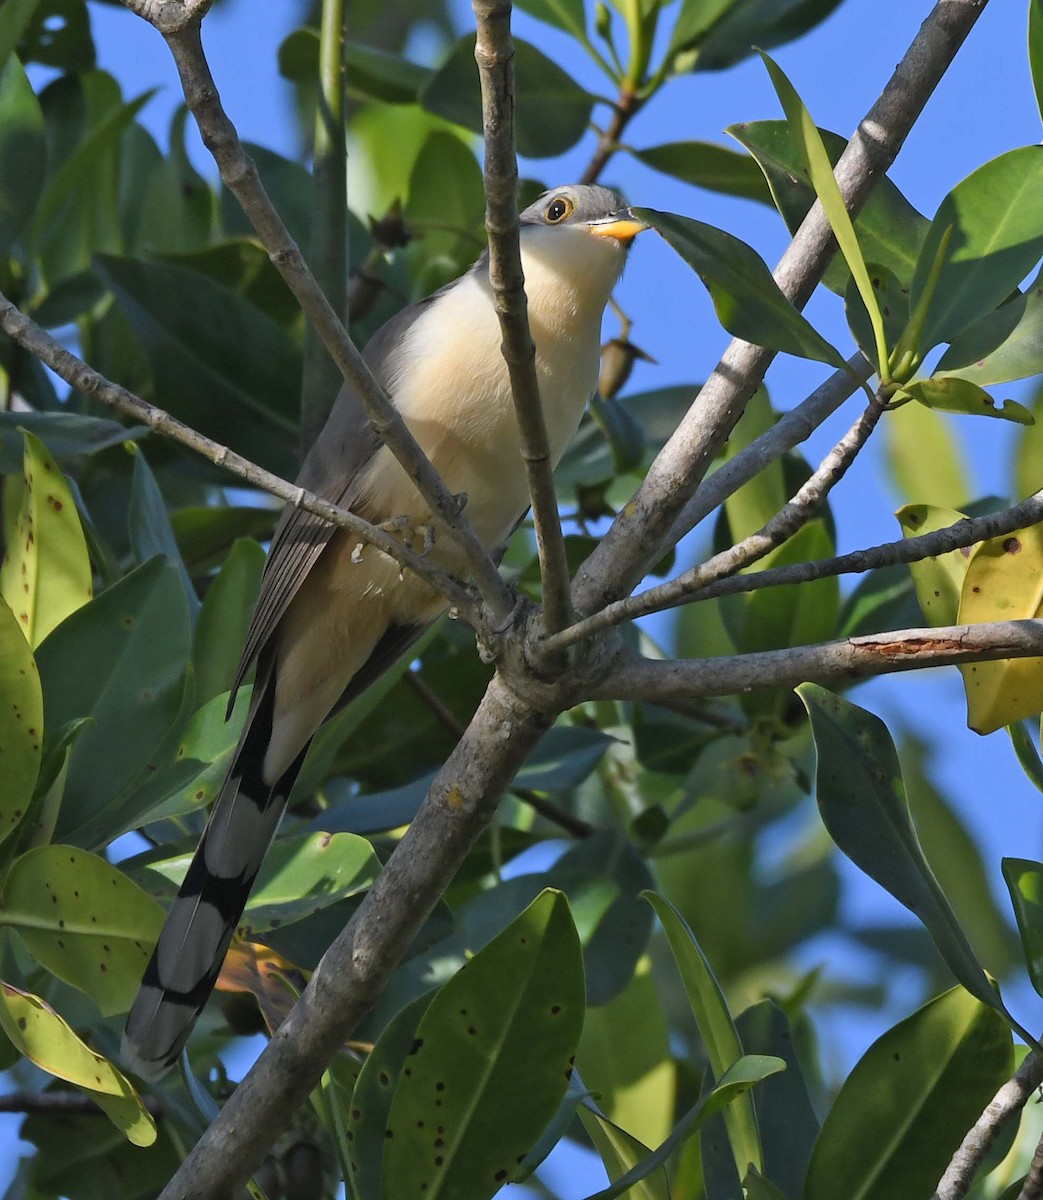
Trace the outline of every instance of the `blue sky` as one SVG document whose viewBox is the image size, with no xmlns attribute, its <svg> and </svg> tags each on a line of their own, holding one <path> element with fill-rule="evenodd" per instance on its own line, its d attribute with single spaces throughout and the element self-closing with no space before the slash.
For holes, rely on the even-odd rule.
<svg viewBox="0 0 1043 1200">
<path fill-rule="evenodd" d="M 1039 141 L 1040 125 L 1025 54 L 1025 0 L 992 0 L 907 142 L 890 175 L 914 205 L 930 217 L 949 188 L 981 163 L 1013 147 Z M 1038 853 L 1043 803 L 1018 769 L 1003 732 L 983 739 L 964 729 L 962 687 L 955 669 L 876 682 L 859 689 L 854 699 L 887 718 L 900 714 L 935 747 L 934 776 L 979 840 L 997 896 L 1005 895 L 999 872 L 1000 856 Z M 932 5 L 924 0 L 847 0 L 832 17 L 802 40 L 775 53 L 819 124 L 848 135 L 870 106 Z M 631 386 L 636 390 L 704 379 L 728 342 L 697 279 L 666 245 L 647 234 L 636 246 L 619 297 L 635 323 L 632 336 L 659 364 L 638 366 Z M 273 72 L 274 51 L 302 12 L 298 0 L 227 0 L 206 20 L 204 41 L 227 109 L 243 137 L 291 155 L 297 150 L 287 87 Z M 727 71 L 673 80 L 627 129 L 626 140 L 637 148 L 682 139 L 721 140 L 727 124 L 782 115 L 761 62 L 748 61 Z M 656 173 L 623 154 L 612 163 L 604 181 L 622 186 L 632 203 L 688 214 L 728 229 L 753 245 L 771 265 L 788 242 L 781 219 L 762 205 L 710 195 Z M 162 142 L 180 97 L 168 52 L 157 34 L 129 13 L 105 5 L 91 4 L 100 65 L 119 77 L 127 96 L 160 86 L 141 118 Z M 901 501 L 890 488 L 877 453 L 870 453 L 850 472 L 837 505 L 842 550 L 891 539 L 899 534 L 892 513 Z M 1003 422 L 956 420 L 979 492 L 1006 492 L 1013 433 Z M 607 82 L 569 40 L 520 13 L 514 26 L 593 91 L 603 93 Z M 802 399 L 825 375 L 818 365 L 781 358 L 767 377 L 775 407 L 788 408 Z M 852 917 L 874 921 L 901 919 L 901 909 L 852 869 L 846 873 L 845 903 Z M 840 1015 L 831 1029 L 840 1062 L 848 1067 L 883 1027 Z M 527 172 L 555 185 L 579 176 L 594 144 L 590 138 L 561 159 L 527 164 Z M 850 345 L 838 300 L 823 294 L 812 301 L 807 314 L 843 348 Z M 816 462 L 854 418 L 850 406 L 804 448 Z M 1041 1025 L 1040 1003 L 1026 986 L 1013 992 L 1017 1014 L 1028 1026 Z M 413 49 L 418 58 L 438 53 L 434 39 L 419 37 Z M 454 13 L 460 31 L 470 26 L 470 6 L 455 2 Z M 215 174 L 196 138 L 192 158 L 209 176 Z M 1024 401 L 1029 390 L 1017 384 L 1003 393 Z M 825 944 L 811 948 L 810 959 L 833 951 Z"/>
</svg>

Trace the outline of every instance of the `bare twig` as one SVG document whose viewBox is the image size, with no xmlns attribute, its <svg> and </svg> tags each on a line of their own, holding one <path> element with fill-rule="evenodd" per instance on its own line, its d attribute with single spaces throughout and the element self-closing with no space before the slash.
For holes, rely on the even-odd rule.
<svg viewBox="0 0 1043 1200">
<path fill-rule="evenodd" d="M 644 659 L 620 649 L 616 666 L 588 689 L 591 699 L 644 700 L 656 703 L 724 696 L 779 687 L 788 688 L 810 681 L 826 684 L 931 667 L 1043 655 L 1043 620 L 1028 619 L 981 624 L 892 631 L 811 646 L 714 658 L 669 661 Z"/>
<path fill-rule="evenodd" d="M 463 739 L 435 779 L 427 800 L 347 927 L 332 944 L 292 1012 L 162 1192 L 159 1200 L 203 1200 L 231 1195 L 248 1178 L 288 1120 L 316 1086 L 325 1067 L 375 1001 L 390 974 L 474 842 L 492 818 L 500 794 L 554 719 L 552 711 L 537 712 L 495 677 Z"/>
<path fill-rule="evenodd" d="M 717 580 L 689 593 L 684 602 L 702 601 L 720 596 L 754 591 L 851 573 L 862 574 L 874 568 L 911 563 L 973 545 L 980 541 L 1015 533 L 1043 520 L 1043 490 L 1012 507 L 977 518 L 965 518 L 954 524 L 930 533 L 881 544 L 832 558 L 768 569 L 747 575 Z M 636 598 L 642 600 L 647 592 Z"/>
<path fill-rule="evenodd" d="M 732 342 L 674 435 L 656 458 L 637 493 L 578 572 L 573 585 L 573 606 L 584 616 L 629 593 L 660 554 L 663 542 L 730 432 L 775 354 L 737 339 Z M 836 176 L 849 211 L 856 213 L 897 154 L 916 118 L 984 8 L 987 0 L 939 0 L 838 162 Z M 836 248 L 821 206 L 815 202 L 776 269 L 775 278 L 783 292 L 800 308 L 805 304 Z"/>
<path fill-rule="evenodd" d="M 357 535 L 407 567 L 441 593 L 473 624 L 479 618 L 470 592 L 458 582 L 419 555 L 391 533 L 268 472 L 227 448 L 203 435 L 101 375 L 82 360 L 64 348 L 0 293 L 0 327 L 11 339 L 37 357 L 79 393 L 89 395 L 189 449 L 240 478 Z"/>
<path fill-rule="evenodd" d="M 848 360 L 845 368 L 839 369 L 797 406 L 782 415 L 771 428 L 757 438 L 703 481 L 674 524 L 666 538 L 665 549 L 672 549 L 677 542 L 739 489 L 785 453 L 807 439 L 830 416 L 873 374 L 873 368 L 859 351 Z"/>
<path fill-rule="evenodd" d="M 54 1116 L 105 1116 L 104 1112 L 90 1096 L 82 1092 L 64 1091 L 53 1091 L 37 1092 L 19 1091 L 0 1096 L 0 1114 L 34 1114 Z M 164 1109 L 161 1101 L 150 1096 L 140 1098 L 152 1116 L 162 1115 Z"/>
<path fill-rule="evenodd" d="M 607 126 L 601 133 L 593 155 L 579 180 L 583 185 L 596 183 L 605 167 L 618 148 L 626 128 L 632 118 L 639 110 L 644 101 L 624 82 L 613 109 L 613 114 Z"/>
<path fill-rule="evenodd" d="M 1043 1083 L 1043 1056 L 1031 1051 L 1024 1059 L 1013 1077 L 1003 1085 L 965 1136 L 938 1184 L 932 1200 L 964 1200 L 989 1150 L 1006 1124 L 1018 1115 L 1035 1090 Z"/>
<path fill-rule="evenodd" d="M 823 460 L 819 467 L 777 514 L 760 529 L 696 567 L 662 585 L 649 589 L 637 596 L 625 597 L 548 640 L 550 650 L 570 645 L 601 630 L 628 620 L 682 604 L 715 581 L 732 576 L 763 557 L 794 534 L 813 516 L 833 487 L 840 481 L 876 426 L 886 406 L 886 400 L 876 395 L 851 428 Z"/>
<path fill-rule="evenodd" d="M 355 389 L 375 429 L 464 554 L 470 572 L 494 619 L 504 619 L 514 605 L 511 594 L 460 508 L 372 374 L 338 316 L 322 292 L 261 183 L 255 165 L 244 150 L 235 128 L 225 112 L 202 47 L 199 18 L 172 27 L 153 21 L 164 36 L 178 70 L 185 98 L 199 129 L 202 140 L 216 161 L 223 183 L 235 195 L 277 269 L 281 273 L 346 380 Z M 145 17 L 157 7 L 144 0 L 123 0 L 127 6 Z"/>
<path fill-rule="evenodd" d="M 518 182 L 514 127 L 514 46 L 510 28 L 511 0 L 472 0 L 477 32 L 475 55 L 481 81 L 485 154 L 483 171 L 486 199 L 486 224 L 489 246 L 489 276 L 502 335 L 502 354 L 507 365 L 518 426 L 521 455 L 525 463 L 540 564 L 545 628 L 552 633 L 564 628 L 572 620 L 569 571 L 552 476 L 553 466 L 539 390 L 534 346 L 529 327 L 520 250 L 517 205 Z"/>
</svg>

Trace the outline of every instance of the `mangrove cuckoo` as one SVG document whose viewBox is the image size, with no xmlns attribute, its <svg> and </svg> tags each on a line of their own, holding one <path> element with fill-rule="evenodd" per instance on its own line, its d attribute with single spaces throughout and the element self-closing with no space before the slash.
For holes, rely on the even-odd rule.
<svg viewBox="0 0 1043 1200">
<path fill-rule="evenodd" d="M 159 1078 L 175 1061 L 209 995 L 311 739 L 330 711 L 356 697 L 396 660 L 446 608 L 445 598 L 390 557 L 303 509 L 289 505 L 277 523 L 232 695 L 254 663 L 257 669 L 247 721 L 206 828 L 157 944 L 126 1024 L 123 1061 L 143 1079 Z M 501 546 L 527 511 L 529 496 L 486 254 L 462 277 L 392 318 L 370 339 L 364 359 L 452 493 L 466 493 L 466 515 L 487 550 Z M 576 185 L 550 190 L 520 215 L 520 245 L 541 401 L 554 463 L 574 433 L 598 377 L 601 319 L 633 238 L 644 227 L 609 189 Z M 345 384 L 297 479 L 301 486 L 377 524 L 397 519 L 414 549 L 426 541 L 431 562 L 458 577 L 466 573 L 464 560 L 395 458 L 376 436 L 354 391 Z"/>
</svg>

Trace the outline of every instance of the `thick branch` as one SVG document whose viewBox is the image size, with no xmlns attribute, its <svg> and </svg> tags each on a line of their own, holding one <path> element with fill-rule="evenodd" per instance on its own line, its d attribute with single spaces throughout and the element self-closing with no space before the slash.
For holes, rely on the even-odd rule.
<svg viewBox="0 0 1043 1200">
<path fill-rule="evenodd" d="M 644 659 L 620 650 L 616 667 L 589 689 L 591 699 L 640 700 L 662 703 L 739 694 L 746 691 L 794 687 L 803 682 L 833 683 L 943 665 L 1043 656 L 1043 620 L 1029 619 L 991 623 L 893 631 L 810 646 L 714 658 L 669 661 Z"/>
<path fill-rule="evenodd" d="M 1002 1130 L 1011 1119 L 1016 1118 L 1033 1093 L 1043 1082 L 1043 1056 L 1030 1051 L 1010 1081 L 1003 1085 L 964 1138 L 938 1184 L 932 1200 L 964 1200 L 989 1150 Z"/>
<path fill-rule="evenodd" d="M 630 592 L 660 554 L 664 540 L 730 432 L 775 354 L 735 339 L 700 392 L 699 399 L 654 462 L 641 486 L 574 580 L 573 599 L 576 610 L 583 616 Z M 836 176 L 849 211 L 856 213 L 898 152 L 919 113 L 984 8 L 987 0 L 939 0 L 879 98 L 859 127 L 837 165 Z M 775 278 L 784 293 L 800 308 L 806 303 L 836 248 L 822 208 L 816 201 L 776 269 Z"/>
<path fill-rule="evenodd" d="M 777 514 L 761 528 L 731 547 L 665 584 L 649 589 L 638 596 L 626 597 L 547 640 L 550 651 L 573 644 L 601 630 L 632 619 L 684 603 L 693 596 L 702 593 L 712 582 L 732 576 L 762 558 L 798 531 L 814 514 L 846 472 L 876 426 L 887 404 L 877 395 L 870 403 L 849 431 L 833 448 L 819 467 Z"/>
<path fill-rule="evenodd" d="M 186 102 L 196 121 L 204 144 L 214 157 L 224 184 L 234 193 L 273 262 L 282 275 L 347 382 L 357 391 L 374 428 L 414 483 L 427 504 L 463 550 L 473 579 L 495 618 L 502 619 L 513 607 L 509 589 L 440 477 L 373 376 L 330 303 L 323 294 L 262 185 L 254 163 L 245 152 L 234 127 L 223 108 L 202 47 L 198 20 L 170 32 L 161 29 L 178 69 Z M 126 0 L 128 6 L 140 12 L 142 0 Z"/>
<path fill-rule="evenodd" d="M 413 551 L 391 533 L 268 472 L 224 446 L 208 438 L 120 386 L 107 379 L 63 347 L 0 293 L 0 327 L 12 340 L 37 357 L 80 394 L 89 395 L 211 461 L 236 476 L 357 535 L 362 541 L 372 544 L 426 581 L 456 606 L 472 625 L 478 618 L 470 593 L 458 582 Z"/>
<path fill-rule="evenodd" d="M 484 180 L 486 199 L 486 224 L 489 246 L 489 276 L 502 335 L 502 353 L 509 372 L 522 456 L 525 463 L 540 565 L 546 630 L 556 633 L 572 620 L 569 572 L 552 475 L 553 465 L 539 391 L 534 346 L 529 327 L 520 250 L 517 205 L 518 181 L 514 125 L 514 47 L 510 28 L 511 0 L 472 0 L 477 32 L 475 52 L 481 83 L 485 147 Z"/>
<path fill-rule="evenodd" d="M 500 795 L 555 716 L 526 705 L 495 677 L 465 735 L 436 778 L 422 808 L 347 927 L 331 945 L 296 1006 L 162 1193 L 159 1200 L 214 1200 L 231 1194 L 248 1179 L 290 1117 L 319 1082 L 322 1071 L 376 1000 L 391 973 L 474 842 L 493 816 Z"/>
</svg>

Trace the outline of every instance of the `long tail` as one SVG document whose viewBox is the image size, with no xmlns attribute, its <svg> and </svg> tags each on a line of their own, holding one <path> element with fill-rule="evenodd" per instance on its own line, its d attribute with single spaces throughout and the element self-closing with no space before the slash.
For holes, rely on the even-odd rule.
<svg viewBox="0 0 1043 1200">
<path fill-rule="evenodd" d="M 255 698 L 232 763 L 185 878 L 170 911 L 128 1017 L 123 1036 L 122 1059 L 126 1066 L 145 1080 L 159 1079 L 175 1063 L 211 993 L 257 874 L 285 808 L 287 796 L 300 769 L 305 750 L 275 784 L 264 782 L 262 767 L 272 728 L 274 685 L 270 679 L 256 685 Z"/>
</svg>

